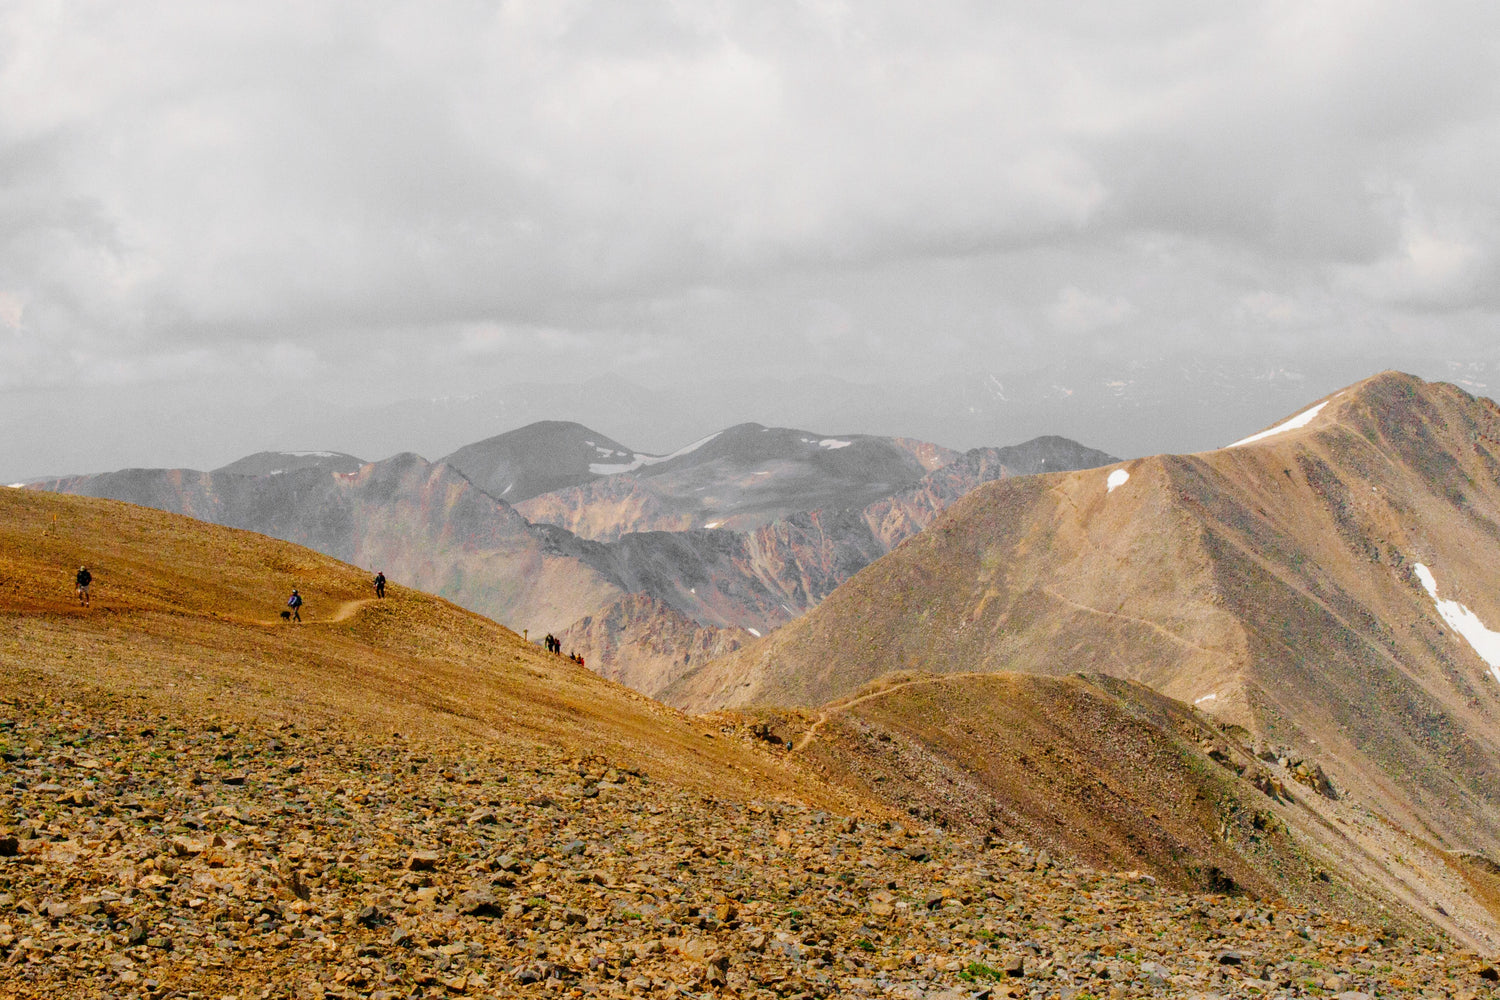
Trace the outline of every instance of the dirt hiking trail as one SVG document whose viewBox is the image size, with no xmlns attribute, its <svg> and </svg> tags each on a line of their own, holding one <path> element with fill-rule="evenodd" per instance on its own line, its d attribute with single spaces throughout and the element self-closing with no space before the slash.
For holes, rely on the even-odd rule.
<svg viewBox="0 0 1500 1000">
<path fill-rule="evenodd" d="M 858 705 L 893 693 L 914 686 L 951 682 L 957 679 L 975 675 L 968 673 L 918 678 L 901 682 L 879 690 L 827 705 L 820 711 L 818 719 L 811 726 L 798 740 L 793 748 L 793 752 L 799 752 L 812 742 L 821 728 L 829 719 L 831 714 L 845 711 Z"/>
<path fill-rule="evenodd" d="M 300 622 L 291 621 L 291 624 L 316 625 L 328 625 L 340 623 L 349 620 L 363 607 L 378 602 L 380 598 L 365 598 L 345 601 L 338 604 L 332 616 L 322 617 L 309 617 Z M 279 617 L 272 619 L 252 619 L 250 623 L 266 626 L 280 626 L 287 623 Z M 309 605 L 304 603 L 302 610 L 306 612 Z"/>
</svg>

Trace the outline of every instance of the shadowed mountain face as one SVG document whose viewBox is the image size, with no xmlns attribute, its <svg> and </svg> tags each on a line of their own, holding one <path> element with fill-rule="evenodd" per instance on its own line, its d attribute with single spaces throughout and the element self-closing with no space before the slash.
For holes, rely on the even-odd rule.
<svg viewBox="0 0 1500 1000">
<path fill-rule="evenodd" d="M 1318 760 L 1336 784 L 1405 828 L 1422 831 L 1440 846 L 1500 856 L 1500 639 L 1500 605 L 1493 567 L 1500 563 L 1500 409 L 1455 388 L 1389 372 L 1330 397 L 1269 434 L 1217 452 L 1136 460 L 1108 469 L 1000 481 L 977 490 L 945 512 L 926 531 L 854 577 L 811 613 L 762 641 L 690 674 L 663 696 L 692 707 L 755 703 L 820 704 L 892 671 L 1094 671 L 1139 681 L 1247 730 L 1250 738 Z"/>
<path fill-rule="evenodd" d="M 439 460 L 456 469 L 482 490 L 513 505 L 536 496 L 594 480 L 603 474 L 597 469 L 631 465 L 637 458 L 636 453 L 607 437 L 580 424 L 560 421 L 541 421 L 463 447 Z"/>
<path fill-rule="evenodd" d="M 562 527 L 528 520 L 451 465 L 404 455 L 348 470 L 348 456 L 263 453 L 225 468 L 266 470 L 255 475 L 232 471 L 128 470 L 36 484 L 36 488 L 133 502 L 302 544 L 442 596 L 522 630 L 557 633 L 599 671 L 646 691 L 658 691 L 682 672 L 778 627 L 806 611 L 864 566 L 925 525 L 945 506 L 981 482 L 1012 474 L 1011 460 L 1029 469 L 1055 463 L 1108 461 L 1109 457 L 1058 438 L 1006 449 L 982 449 L 958 457 L 935 446 L 883 438 L 833 439 L 746 424 L 659 459 L 640 456 L 579 425 L 547 423 L 461 449 L 471 470 L 522 494 L 558 477 L 595 476 L 594 491 L 669 483 L 677 493 L 651 493 L 663 505 L 677 497 L 735 497 L 748 522 L 790 509 L 793 513 L 745 531 L 714 529 L 626 532 L 619 508 L 596 505 L 589 514 L 609 543 L 583 539 Z M 858 499 L 878 497 L 866 507 L 817 508 L 828 498 Z M 532 503 L 547 504 L 562 494 L 546 494 Z M 634 462 L 630 474 L 608 471 Z M 924 468 L 954 458 L 930 473 Z"/>
</svg>

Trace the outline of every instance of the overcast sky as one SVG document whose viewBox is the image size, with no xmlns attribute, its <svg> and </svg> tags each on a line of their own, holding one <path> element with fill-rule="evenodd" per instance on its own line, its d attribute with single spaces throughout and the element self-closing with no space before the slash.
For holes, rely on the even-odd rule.
<svg viewBox="0 0 1500 1000">
<path fill-rule="evenodd" d="M 1066 352 L 1118 358 L 1182 350 L 1238 357 L 1354 355 L 1379 368 L 1393 356 L 1496 357 L 1500 5 L 1485 3 L 928 2 L 901 4 L 748 0 L 354 3 L 79 3 L 0 1 L 0 392 L 13 410 L 129 395 L 270 400 L 298 385 L 341 399 L 408 397 L 613 373 L 650 383 L 777 374 L 885 381 L 1002 367 Z"/>
</svg>

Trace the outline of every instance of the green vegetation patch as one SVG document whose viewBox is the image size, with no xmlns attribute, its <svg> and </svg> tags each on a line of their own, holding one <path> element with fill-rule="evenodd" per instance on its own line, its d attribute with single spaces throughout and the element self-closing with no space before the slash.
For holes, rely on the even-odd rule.
<svg viewBox="0 0 1500 1000">
<path fill-rule="evenodd" d="M 958 974 L 958 978 L 967 982 L 990 981 L 998 981 L 1004 978 L 1004 973 L 983 963 L 975 962 L 969 962 L 965 968 Z"/>
</svg>

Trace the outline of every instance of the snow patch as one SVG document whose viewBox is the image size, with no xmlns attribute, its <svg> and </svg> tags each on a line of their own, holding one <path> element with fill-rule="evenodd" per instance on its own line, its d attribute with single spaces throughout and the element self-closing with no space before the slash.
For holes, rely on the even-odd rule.
<svg viewBox="0 0 1500 1000">
<path fill-rule="evenodd" d="M 719 527 L 723 523 L 720 521 L 715 521 L 704 524 L 704 529 L 714 529 Z"/>
<path fill-rule="evenodd" d="M 850 446 L 853 442 L 829 438 L 818 441 L 819 447 L 831 450 L 836 450 Z"/>
<path fill-rule="evenodd" d="M 1110 473 L 1106 481 L 1107 489 L 1107 493 L 1111 493 L 1117 488 L 1125 484 L 1130 478 L 1129 472 L 1124 469 L 1116 469 Z"/>
<path fill-rule="evenodd" d="M 1459 602 L 1439 599 L 1435 577 L 1426 565 L 1415 562 L 1413 569 L 1422 585 L 1434 602 L 1443 620 L 1456 632 L 1465 639 L 1474 650 L 1487 664 L 1493 677 L 1500 683 L 1500 633 L 1488 629 L 1473 611 Z"/>
<path fill-rule="evenodd" d="M 1208 701 L 1214 700 L 1218 699 L 1216 693 L 1210 693 L 1199 698 L 1194 701 L 1195 705 Z"/>
<path fill-rule="evenodd" d="M 716 432 L 668 455 L 662 456 L 636 455 L 633 462 L 617 464 L 590 464 L 588 468 L 592 475 L 612 475 L 631 472 L 643 467 L 667 462 L 691 453 L 718 437 L 720 432 Z"/>
<path fill-rule="evenodd" d="M 758 638 L 762 637 L 762 633 L 756 629 L 747 627 L 746 631 Z"/>
<path fill-rule="evenodd" d="M 327 451 L 302 451 L 300 452 L 283 452 L 281 454 L 293 457 L 313 457 L 326 458 L 337 457 L 338 453 Z"/>
<path fill-rule="evenodd" d="M 22 483 L 12 483 L 14 484 L 9 484 L 8 488 L 15 489 L 20 489 L 24 488 L 26 484 Z"/>
<path fill-rule="evenodd" d="M 1243 439 L 1226 447 L 1235 448 L 1262 440 L 1290 430 L 1298 429 L 1306 426 L 1317 417 L 1329 401 L 1324 401 L 1276 426 Z"/>
</svg>

